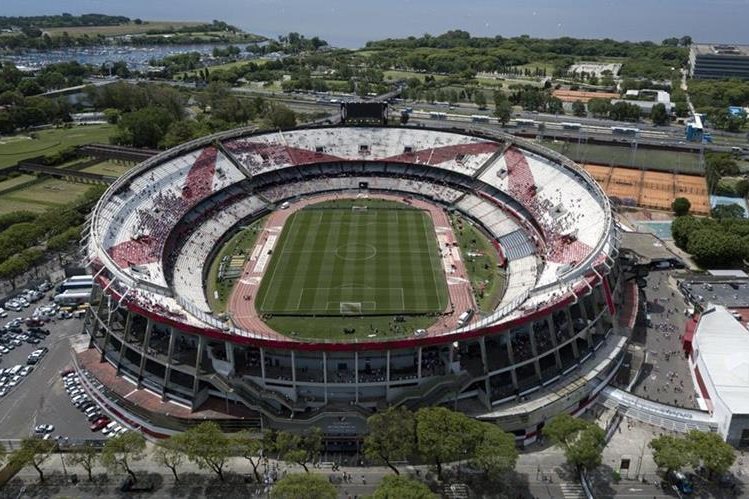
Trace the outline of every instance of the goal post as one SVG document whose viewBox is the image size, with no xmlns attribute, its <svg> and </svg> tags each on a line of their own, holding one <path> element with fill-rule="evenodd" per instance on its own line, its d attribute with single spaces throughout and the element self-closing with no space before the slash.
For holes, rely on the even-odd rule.
<svg viewBox="0 0 749 499">
<path fill-rule="evenodd" d="M 366 212 L 367 210 L 367 206 L 365 205 L 353 205 L 352 208 L 352 212 Z"/>
<path fill-rule="evenodd" d="M 340 315 L 361 315 L 362 311 L 362 302 L 340 302 Z"/>
</svg>

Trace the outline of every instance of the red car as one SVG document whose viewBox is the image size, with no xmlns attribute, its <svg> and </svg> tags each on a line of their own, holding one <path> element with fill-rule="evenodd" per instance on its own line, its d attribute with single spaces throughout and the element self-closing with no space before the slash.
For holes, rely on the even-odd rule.
<svg viewBox="0 0 749 499">
<path fill-rule="evenodd" d="M 94 421 L 90 427 L 91 431 L 95 432 L 100 430 L 105 427 L 105 426 L 111 422 L 110 418 L 109 418 L 105 416 Z"/>
</svg>

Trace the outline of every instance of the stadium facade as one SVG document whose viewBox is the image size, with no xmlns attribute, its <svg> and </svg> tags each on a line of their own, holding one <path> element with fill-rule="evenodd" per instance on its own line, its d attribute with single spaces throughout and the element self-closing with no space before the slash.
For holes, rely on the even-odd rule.
<svg viewBox="0 0 749 499">
<path fill-rule="evenodd" d="M 108 189 L 91 215 L 84 251 L 97 283 L 83 327 L 91 342 L 77 352 L 76 365 L 84 374 L 85 386 L 108 410 L 154 436 L 166 435 L 205 419 L 214 419 L 227 428 L 257 426 L 295 430 L 320 425 L 328 439 L 348 446 L 364 431 L 367 416 L 392 404 L 414 408 L 443 403 L 514 432 L 519 442 L 531 442 L 546 420 L 559 412 L 583 412 L 620 367 L 630 330 L 619 326 L 622 304 L 637 294 L 633 282 L 625 283 L 618 257 L 619 236 L 609 201 L 602 189 L 583 169 L 566 158 L 537 144 L 496 131 L 402 127 L 339 126 L 259 133 L 243 128 L 199 139 L 153 157 L 127 172 Z M 490 237 L 505 262 L 507 287 L 497 308 L 461 327 L 428 330 L 418 336 L 316 341 L 280 334 L 267 327 L 248 328 L 238 316 L 213 313 L 203 287 L 208 265 L 224 242 L 240 228 L 286 204 L 324 193 L 363 194 L 376 197 L 380 192 L 423 201 L 466 215 Z"/>
</svg>

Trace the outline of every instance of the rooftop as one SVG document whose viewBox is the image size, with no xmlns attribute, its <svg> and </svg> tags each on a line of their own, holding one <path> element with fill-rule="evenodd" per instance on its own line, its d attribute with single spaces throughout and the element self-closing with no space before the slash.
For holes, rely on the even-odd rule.
<svg viewBox="0 0 749 499">
<path fill-rule="evenodd" d="M 749 45 L 725 44 L 696 44 L 692 46 L 692 50 L 698 55 L 719 55 L 723 56 L 730 55 L 736 56 L 749 57 Z"/>
<path fill-rule="evenodd" d="M 726 308 L 718 305 L 712 305 L 710 309 L 701 316 L 696 332 L 694 343 L 695 353 L 695 358 L 701 358 L 707 370 L 703 374 L 715 388 L 717 395 L 733 414 L 749 414 L 749 331 L 736 320 Z"/>
<path fill-rule="evenodd" d="M 706 278 L 691 278 L 683 280 L 683 287 L 688 294 L 692 302 L 705 304 L 710 303 L 729 308 L 749 308 L 749 280 L 743 279 L 734 279 L 727 281 L 725 277 L 720 280 L 712 280 L 707 275 Z"/>
</svg>

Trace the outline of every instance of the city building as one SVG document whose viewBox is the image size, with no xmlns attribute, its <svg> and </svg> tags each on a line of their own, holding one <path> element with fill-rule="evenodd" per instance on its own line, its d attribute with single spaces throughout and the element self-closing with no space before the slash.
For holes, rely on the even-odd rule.
<svg viewBox="0 0 749 499">
<path fill-rule="evenodd" d="M 699 401 L 702 408 L 708 410 L 718 427 L 718 431 L 727 442 L 738 447 L 749 445 L 749 331 L 723 306 L 711 304 L 701 315 L 695 327 L 685 335 L 687 340 L 691 340 L 690 366 L 696 390 L 701 396 Z"/>
<path fill-rule="evenodd" d="M 736 78 L 744 79 L 749 78 L 749 46 L 745 45 L 723 44 L 693 44 L 690 49 L 690 77 L 698 79 L 713 79 Z"/>
</svg>

